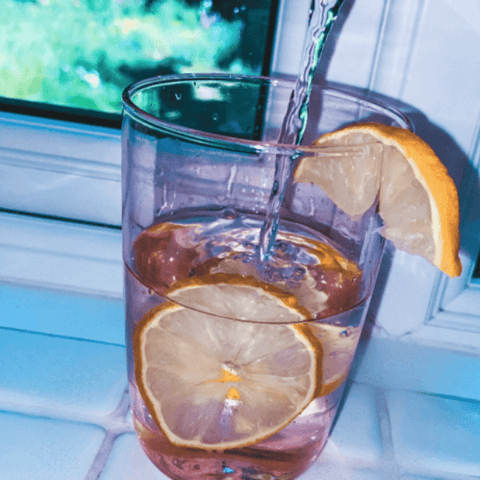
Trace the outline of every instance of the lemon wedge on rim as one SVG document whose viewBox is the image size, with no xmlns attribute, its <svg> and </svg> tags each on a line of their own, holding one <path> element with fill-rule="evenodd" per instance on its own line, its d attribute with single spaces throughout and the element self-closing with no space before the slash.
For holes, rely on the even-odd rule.
<svg viewBox="0 0 480 480">
<path fill-rule="evenodd" d="M 140 392 L 152 416 L 169 441 L 174 445 L 209 450 L 221 450 L 248 446 L 269 437 L 291 423 L 310 403 L 318 392 L 322 374 L 322 346 L 307 325 L 296 323 L 306 320 L 304 309 L 297 307 L 290 295 L 281 294 L 273 287 L 266 288 L 253 278 L 236 283 L 228 276 L 228 282 L 221 274 L 214 283 L 203 282 L 180 287 L 169 293 L 180 303 L 168 302 L 153 309 L 140 321 L 134 332 L 135 375 Z M 257 319 L 270 318 L 272 323 L 255 323 L 219 317 L 180 305 L 188 298 L 189 303 L 200 299 L 205 310 L 209 305 L 218 313 L 218 305 L 225 305 L 226 311 L 255 315 Z M 274 323 L 272 315 L 283 320 L 290 323 Z"/>
<path fill-rule="evenodd" d="M 343 157 L 325 155 L 311 156 L 302 158 L 295 172 L 295 182 L 312 183 L 320 187 L 339 208 L 354 218 L 359 216 L 372 206 L 378 194 L 379 212 L 385 224 L 382 235 L 393 242 L 396 247 L 409 253 L 420 255 L 450 276 L 458 276 L 461 272 L 461 263 L 459 257 L 459 206 L 457 190 L 445 167 L 430 146 L 409 130 L 375 123 L 352 125 L 322 136 L 311 146 L 366 146 L 365 154 L 360 153 Z M 384 147 L 380 150 L 374 146 L 379 144 Z"/>
</svg>

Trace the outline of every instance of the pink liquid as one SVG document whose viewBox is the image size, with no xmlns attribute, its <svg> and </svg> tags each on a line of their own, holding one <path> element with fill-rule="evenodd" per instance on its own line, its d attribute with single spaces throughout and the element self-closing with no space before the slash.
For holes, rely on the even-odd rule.
<svg viewBox="0 0 480 480">
<path fill-rule="evenodd" d="M 271 261 L 268 268 L 262 269 L 252 260 L 254 240 L 250 235 L 258 235 L 258 231 L 244 228 L 234 229 L 227 223 L 213 233 L 212 227 L 197 223 L 180 228 L 174 223 L 163 227 L 155 226 L 141 233 L 134 243 L 131 265 L 126 266 L 127 321 L 127 350 L 132 409 L 136 431 L 143 449 L 154 464 L 169 477 L 175 479 L 213 478 L 217 479 L 291 479 L 301 474 L 319 457 L 328 436 L 361 331 L 366 301 L 359 298 L 360 273 L 355 265 L 329 246 L 323 247 L 319 241 L 297 235 L 279 234 L 280 244 L 278 256 Z M 309 323 L 312 332 L 321 342 L 324 356 L 322 378 L 318 383 L 316 397 L 304 411 L 283 429 L 263 441 L 242 448 L 218 451 L 179 447 L 170 443 L 152 417 L 136 385 L 134 370 L 133 331 L 140 320 L 153 308 L 166 301 L 169 286 L 183 279 L 221 271 L 228 273 L 233 269 L 235 274 L 254 275 L 262 280 L 290 291 L 304 293 L 303 281 L 308 277 L 310 289 L 325 293 L 326 302 L 320 307 L 309 300 L 304 302 L 310 310 L 316 306 L 321 310 L 311 315 L 318 320 Z M 316 253 L 311 250 L 312 245 L 317 249 Z"/>
<path fill-rule="evenodd" d="M 145 410 L 142 399 L 138 398 L 134 403 L 134 419 L 136 431 L 143 449 L 152 462 L 164 473 L 172 479 L 200 479 L 213 478 L 239 480 L 252 479 L 267 480 L 277 478 L 288 479 L 297 477 L 311 466 L 319 456 L 328 437 L 328 433 L 335 414 L 336 407 L 343 388 L 339 389 L 326 397 L 314 400 L 308 408 L 315 412 L 302 414 L 281 431 L 264 441 L 248 447 L 223 451 L 209 451 L 177 447 L 170 443 Z M 136 387 L 131 385 L 131 391 L 134 398 L 139 396 Z"/>
</svg>

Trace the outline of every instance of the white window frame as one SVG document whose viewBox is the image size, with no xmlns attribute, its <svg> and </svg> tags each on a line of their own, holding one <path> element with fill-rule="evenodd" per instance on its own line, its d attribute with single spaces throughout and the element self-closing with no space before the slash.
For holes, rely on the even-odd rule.
<svg viewBox="0 0 480 480">
<path fill-rule="evenodd" d="M 456 278 L 450 278 L 430 265 L 423 259 L 397 251 L 390 253 L 390 269 L 379 307 L 374 311 L 375 335 L 382 337 L 395 338 L 423 345 L 432 345 L 454 351 L 476 356 L 480 355 L 480 280 L 472 278 L 480 252 L 480 214 L 478 210 L 480 201 L 477 197 L 480 183 L 480 111 L 474 138 L 468 154 L 470 161 L 470 168 L 464 170 L 464 176 L 458 193 L 465 208 L 461 212 L 461 243 L 468 251 L 461 249 L 462 275 Z"/>
<path fill-rule="evenodd" d="M 75 219 L 102 224 L 121 225 L 120 201 L 121 189 L 121 135 L 118 129 L 108 128 L 31 116 L 0 112 L 0 204 L 2 208 L 58 217 Z"/>
<path fill-rule="evenodd" d="M 121 138 L 119 130 L 16 114 L 0 112 L 0 202 L 1 208 L 63 218 L 70 218 L 103 225 L 121 226 L 121 188 L 120 184 Z M 375 322 L 374 336 L 396 338 L 420 344 L 428 344 L 476 355 L 480 354 L 480 286 L 470 280 L 475 258 L 461 254 L 465 271 L 459 279 L 448 279 L 422 259 L 388 249 L 380 287 L 381 299 L 373 306 L 371 315 Z M 5 259 L 8 251 L 21 248 L 36 253 L 31 259 L 38 264 L 21 268 L 0 258 L 0 279 L 18 283 L 38 284 L 75 291 L 90 292 L 97 287 L 86 278 L 81 286 L 73 274 L 62 280 L 54 280 L 58 270 L 68 268 L 64 262 L 67 251 L 56 248 L 57 237 L 51 235 L 53 224 L 61 231 L 61 224 L 50 220 L 42 223 L 32 219 L 36 226 L 37 236 L 22 235 L 22 228 L 29 230 L 28 222 L 13 215 L 5 214 L 0 233 L 1 255 Z M 281 1 L 279 27 L 284 33 L 275 47 L 272 70 L 294 75 L 298 69 L 303 39 L 298 33 L 304 31 L 310 0 Z M 91 227 L 71 227 L 65 224 L 66 238 L 74 238 L 78 249 L 78 266 L 83 258 L 98 259 L 98 268 L 112 268 L 117 273 L 121 271 L 120 242 L 120 230 L 108 230 L 107 234 L 93 237 Z M 99 294 L 117 297 L 121 296 L 121 284 L 114 283 Z M 480 150 L 476 147 L 472 154 L 478 170 Z M 468 314 L 468 308 L 475 308 L 479 314 Z M 111 242 L 117 246 L 112 258 Z"/>
</svg>

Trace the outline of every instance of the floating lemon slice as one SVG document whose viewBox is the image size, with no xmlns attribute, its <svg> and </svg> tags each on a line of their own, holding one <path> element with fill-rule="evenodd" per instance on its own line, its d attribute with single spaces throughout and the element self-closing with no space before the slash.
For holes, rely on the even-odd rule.
<svg viewBox="0 0 480 480">
<path fill-rule="evenodd" d="M 295 182 L 312 183 L 320 187 L 338 207 L 354 218 L 359 216 L 372 206 L 379 192 L 379 212 L 385 224 L 382 235 L 393 242 L 397 248 L 423 257 L 450 276 L 458 276 L 461 272 L 461 264 L 458 256 L 459 246 L 459 207 L 457 190 L 445 167 L 431 148 L 420 138 L 408 130 L 374 123 L 354 125 L 325 135 L 316 141 L 313 146 L 357 146 L 366 145 L 365 152 L 347 156 L 341 157 L 328 155 L 305 157 L 301 160 L 295 173 Z M 375 148 L 381 144 L 383 149 Z"/>
<path fill-rule="evenodd" d="M 218 316 L 264 323 L 289 323 L 298 322 L 313 317 L 306 308 L 301 306 L 296 295 L 274 285 L 268 284 L 251 276 L 221 272 L 184 279 L 173 285 L 171 290 L 166 293 L 166 297 L 182 305 Z"/>
<path fill-rule="evenodd" d="M 199 283 L 181 287 L 169 293 L 179 301 L 202 302 L 202 309 L 220 313 L 218 308 L 223 306 L 222 315 L 228 314 L 272 321 L 279 318 L 291 324 L 255 323 L 221 318 L 171 302 L 166 303 L 150 311 L 137 326 L 134 333 L 135 375 L 140 392 L 153 418 L 170 442 L 174 445 L 209 450 L 220 450 L 244 447 L 258 442 L 279 431 L 295 419 L 308 405 L 318 392 L 322 374 L 322 345 L 305 324 L 294 324 L 306 318 L 301 308 L 297 309 L 292 297 L 272 287 L 266 288 L 259 282 L 248 278 L 239 283 L 234 283 L 230 276 L 219 274 L 213 283 Z"/>
<path fill-rule="evenodd" d="M 236 261 L 233 271 L 212 274 L 187 279 L 178 283 L 178 287 L 169 294 L 169 298 L 192 308 L 231 318 L 235 317 L 263 323 L 280 323 L 300 321 L 313 317 L 319 311 L 308 307 L 316 304 L 312 300 L 312 296 L 328 296 L 323 292 L 319 292 L 314 285 L 305 286 L 297 291 L 297 295 L 286 290 L 284 285 L 279 288 L 263 282 L 257 278 L 258 272 L 250 271 L 250 277 L 238 273 L 239 265 Z M 319 397 L 331 393 L 346 380 L 359 338 L 361 329 L 326 324 L 319 322 L 305 322 L 294 326 L 302 335 L 309 339 L 315 350 L 322 353 L 321 374 L 317 376 L 317 388 L 314 396 Z M 229 268 L 233 270 L 231 263 Z"/>
</svg>

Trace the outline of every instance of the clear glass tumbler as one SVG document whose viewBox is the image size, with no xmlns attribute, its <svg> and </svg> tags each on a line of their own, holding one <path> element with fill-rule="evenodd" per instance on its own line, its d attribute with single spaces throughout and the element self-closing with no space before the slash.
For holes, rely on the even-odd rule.
<svg viewBox="0 0 480 480">
<path fill-rule="evenodd" d="M 294 84 L 288 81 L 269 78 L 213 75 L 187 75 L 155 78 L 136 83 L 125 90 L 122 138 L 123 160 L 123 251 L 125 270 L 127 363 L 134 424 L 142 447 L 154 464 L 170 478 L 263 479 L 291 479 L 301 474 L 318 458 L 329 434 L 361 332 L 382 255 L 381 223 L 374 194 L 371 208 L 353 218 L 339 208 L 317 185 L 292 181 L 298 164 L 303 158 L 314 156 L 316 161 L 345 166 L 380 161 L 383 145 L 309 147 L 322 134 L 359 121 L 373 121 L 408 128 L 408 122 L 400 113 L 361 97 L 331 88 L 313 87 L 309 116 L 302 145 L 284 145 L 277 142 Z M 261 251 L 266 216 L 274 219 L 267 251 Z M 292 165 L 284 186 L 278 184 L 279 168 Z M 278 220 L 272 213 L 278 202 Z"/>
</svg>

